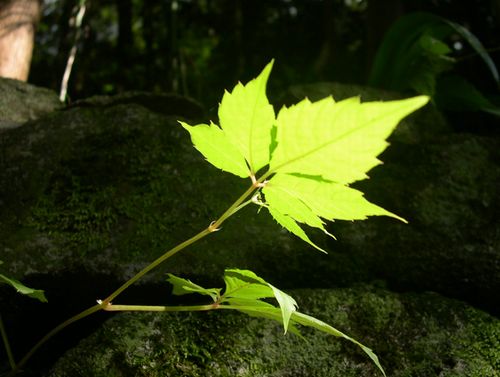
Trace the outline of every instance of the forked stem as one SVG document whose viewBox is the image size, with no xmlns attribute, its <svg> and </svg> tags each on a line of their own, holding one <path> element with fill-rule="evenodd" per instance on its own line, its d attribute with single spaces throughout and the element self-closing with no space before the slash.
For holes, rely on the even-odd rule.
<svg viewBox="0 0 500 377">
<path fill-rule="evenodd" d="M 118 311 L 135 310 L 133 309 L 125 309 L 119 310 L 119 308 L 132 307 L 150 308 L 142 311 L 156 311 L 153 306 L 136 306 L 112 305 L 111 302 L 129 287 L 149 272 L 168 259 L 180 251 L 208 235 L 220 229 L 221 224 L 242 208 L 251 202 L 251 200 L 247 200 L 260 186 L 267 174 L 258 180 L 252 179 L 252 184 L 222 215 L 205 229 L 194 236 L 174 247 L 166 252 L 161 256 L 140 271 L 116 290 L 103 300 L 99 300 L 97 304 L 66 320 L 53 329 L 37 342 L 16 366 L 12 358 L 13 371 L 8 376 L 12 376 L 18 372 L 39 348 L 51 338 L 69 325 L 92 314 L 102 310 L 111 311 Z M 215 309 L 214 305 L 208 305 L 204 306 L 199 306 L 185 307 L 186 311 L 191 310 L 197 311 Z M 160 310 L 163 311 L 181 311 L 180 307 L 176 310 Z M 12 355 L 8 346 L 9 361 Z M 4 330 L 2 325 L 2 338 Z"/>
</svg>

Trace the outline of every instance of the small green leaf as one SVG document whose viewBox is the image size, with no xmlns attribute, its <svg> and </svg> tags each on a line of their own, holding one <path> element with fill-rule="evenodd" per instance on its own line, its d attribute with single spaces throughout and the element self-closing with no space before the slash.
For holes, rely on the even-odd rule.
<svg viewBox="0 0 500 377">
<path fill-rule="evenodd" d="M 0 284 L 3 283 L 7 284 L 13 287 L 18 292 L 22 294 L 38 300 L 42 302 L 47 302 L 45 295 L 43 290 L 39 290 L 30 288 L 24 285 L 20 282 L 14 279 L 9 278 L 4 275 L 0 274 Z"/>
<path fill-rule="evenodd" d="M 169 281 L 174 287 L 174 293 L 179 295 L 193 293 L 209 294 L 217 304 L 212 309 L 236 310 L 251 316 L 271 319 L 283 324 L 285 332 L 289 331 L 300 336 L 297 325 L 309 326 L 334 336 L 345 338 L 358 346 L 369 356 L 385 376 L 385 373 L 377 357 L 371 349 L 331 326 L 315 318 L 297 311 L 297 303 L 292 297 L 270 284 L 249 270 L 231 269 L 226 269 L 224 276 L 226 287 L 223 296 L 219 295 L 220 289 L 206 289 L 185 279 L 179 278 L 169 273 Z M 280 307 L 278 308 L 260 299 L 275 297 Z"/>
<path fill-rule="evenodd" d="M 220 289 L 215 288 L 209 289 L 204 288 L 186 279 L 180 278 L 172 274 L 168 274 L 168 282 L 173 285 L 173 289 L 172 293 L 175 295 L 180 295 L 191 294 L 196 293 L 210 296 L 214 302 L 219 298 L 220 294 Z"/>
<path fill-rule="evenodd" d="M 212 123 L 210 126 L 205 124 L 191 126 L 183 122 L 178 122 L 191 134 L 191 139 L 195 147 L 210 163 L 218 168 L 244 178 L 249 177 L 250 173 L 243 156 L 234 145 L 230 143 L 225 134 L 218 126 Z"/>
<path fill-rule="evenodd" d="M 218 113 L 221 127 L 224 131 L 230 143 L 234 145 L 245 158 L 249 165 L 253 174 L 269 163 L 269 157 L 271 141 L 271 133 L 275 120 L 274 110 L 266 96 L 266 84 L 273 65 L 273 61 L 271 61 L 257 78 L 252 80 L 245 85 L 238 83 L 230 94 L 226 91 L 221 102 Z"/>
<path fill-rule="evenodd" d="M 431 35 L 427 34 L 423 34 L 420 38 L 418 42 L 421 48 L 426 51 L 430 54 L 437 56 L 446 55 L 452 52 L 448 45 L 440 40 L 435 38 Z"/>
</svg>

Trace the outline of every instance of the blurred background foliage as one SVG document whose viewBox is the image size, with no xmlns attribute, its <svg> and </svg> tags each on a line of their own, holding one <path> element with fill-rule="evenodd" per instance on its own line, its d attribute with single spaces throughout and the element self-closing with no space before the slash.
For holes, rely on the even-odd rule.
<svg viewBox="0 0 500 377">
<path fill-rule="evenodd" d="M 386 33 L 395 22 L 414 12 L 426 12 L 463 26 L 479 40 L 493 63 L 500 61 L 500 0 L 472 0 L 465 2 L 445 0 L 146 0 L 85 0 L 87 12 L 83 20 L 76 59 L 69 85 L 69 101 L 97 94 L 114 94 L 129 90 L 142 90 L 156 92 L 173 92 L 195 98 L 210 108 L 216 107 L 224 88 L 231 88 L 237 80 L 245 81 L 256 75 L 272 57 L 277 63 L 270 85 L 271 95 L 282 93 L 289 85 L 326 81 L 359 84 L 370 83 L 375 86 L 406 91 L 419 91 L 412 74 L 407 77 L 408 81 L 392 85 L 385 78 L 402 59 L 389 57 L 377 80 L 373 80 L 374 61 Z M 43 13 L 39 26 L 29 82 L 58 90 L 69 53 L 75 39 L 74 19 L 82 0 L 44 0 Z M 476 49 L 456 29 L 443 34 L 422 34 L 418 44 L 433 58 L 418 69 L 435 76 L 452 69 L 454 75 L 467 80 L 494 108 L 498 103 L 498 84 Z M 406 71 L 412 72 L 411 64 Z"/>
</svg>

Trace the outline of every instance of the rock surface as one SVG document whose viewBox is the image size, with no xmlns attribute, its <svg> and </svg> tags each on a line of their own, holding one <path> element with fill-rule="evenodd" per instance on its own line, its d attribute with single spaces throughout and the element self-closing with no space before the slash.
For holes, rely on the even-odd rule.
<svg viewBox="0 0 500 377">
<path fill-rule="evenodd" d="M 357 347 L 346 341 L 309 329 L 301 330 L 307 341 L 291 334 L 285 336 L 277 323 L 236 313 L 209 312 L 203 313 L 140 314 L 136 313 L 119 314 L 105 323 L 99 330 L 61 358 L 48 375 L 52 377 L 123 376 L 200 376 L 225 377 L 242 376 L 255 377 L 312 376 L 316 377 L 381 376 L 375 366 Z M 388 376 L 500 377 L 500 321 L 482 312 L 457 301 L 447 299 L 435 294 L 396 294 L 368 286 L 360 286 L 355 288 L 331 290 L 302 290 L 293 292 L 303 311 L 313 315 L 344 331 L 374 349 L 385 368 Z"/>
</svg>

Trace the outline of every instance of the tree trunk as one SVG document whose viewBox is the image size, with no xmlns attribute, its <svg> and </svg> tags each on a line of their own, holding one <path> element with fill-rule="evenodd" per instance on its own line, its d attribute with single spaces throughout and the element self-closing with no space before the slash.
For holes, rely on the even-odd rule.
<svg viewBox="0 0 500 377">
<path fill-rule="evenodd" d="M 26 81 L 28 77 L 31 61 L 34 43 L 35 28 L 40 15 L 40 0 L 0 0 L 0 76 Z"/>
</svg>

